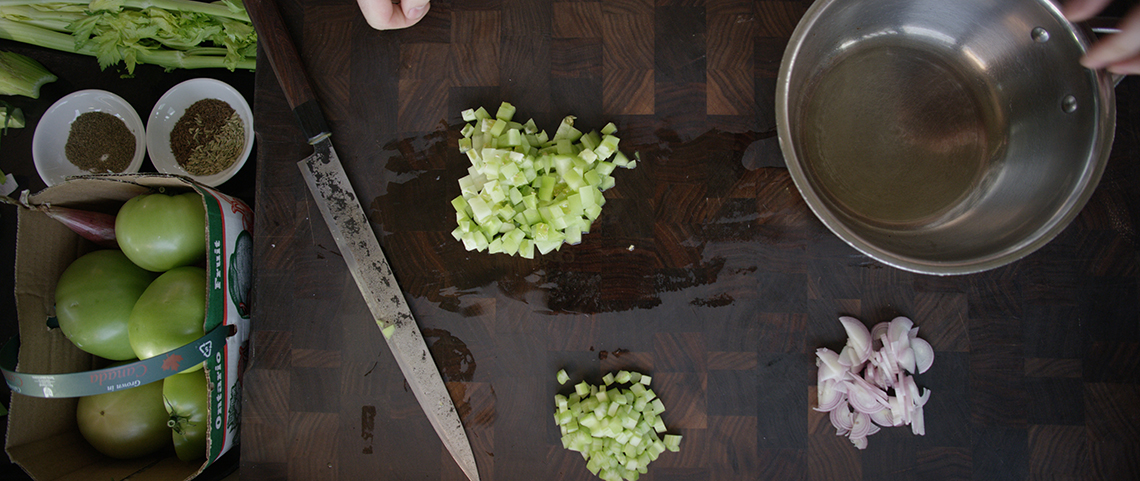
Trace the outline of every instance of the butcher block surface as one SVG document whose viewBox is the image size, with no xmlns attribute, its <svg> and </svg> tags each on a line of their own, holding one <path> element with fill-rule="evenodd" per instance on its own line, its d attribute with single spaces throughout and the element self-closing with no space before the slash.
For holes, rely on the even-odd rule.
<svg viewBox="0 0 1140 481">
<path fill-rule="evenodd" d="M 281 9 L 332 128 L 334 144 L 443 376 L 471 441 L 482 480 L 594 480 L 580 454 L 563 449 L 553 417 L 557 370 L 596 384 L 605 373 L 627 368 L 651 375 L 670 432 L 683 435 L 679 453 L 664 452 L 641 480 L 914 479 L 1135 479 L 1140 476 L 1140 236 L 1140 81 L 1129 77 L 1117 89 L 1118 126 L 1105 177 L 1080 216 L 1052 242 L 1019 262 L 983 273 L 949 277 L 921 276 L 886 266 L 849 247 L 819 223 L 800 196 L 782 162 L 775 122 L 776 77 L 786 42 L 810 1 L 627 0 L 593 1 L 500 0 L 433 1 L 426 19 L 406 30 L 379 32 L 367 27 L 354 1 L 281 0 Z M 399 371 L 295 164 L 311 152 L 271 70 L 260 56 L 256 78 L 255 278 L 251 362 L 244 378 L 240 471 L 241 479 L 460 480 L 465 478 L 440 442 Z M 585 132 L 615 123 L 623 152 L 641 154 L 636 170 L 618 169 L 601 215 L 582 242 L 533 259 L 466 251 L 450 234 L 457 224 L 451 203 L 470 162 L 457 148 L 462 110 L 481 106 L 492 112 L 505 100 L 551 134 L 566 114 Z M 915 380 L 930 391 L 923 437 L 904 427 L 882 429 L 859 451 L 833 428 L 826 413 L 815 412 L 816 348 L 843 348 L 842 314 L 871 324 L 909 316 L 936 352 L 933 367 Z"/>
</svg>

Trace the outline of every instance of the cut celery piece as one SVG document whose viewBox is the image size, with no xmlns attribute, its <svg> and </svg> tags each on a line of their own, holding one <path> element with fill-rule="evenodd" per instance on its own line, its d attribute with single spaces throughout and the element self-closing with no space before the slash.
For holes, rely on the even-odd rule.
<svg viewBox="0 0 1140 481">
<path fill-rule="evenodd" d="M 467 201 L 461 195 L 454 198 L 451 203 L 453 207 L 457 213 L 469 213 Z"/>
<path fill-rule="evenodd" d="M 564 369 L 561 370 L 560 369 L 556 375 L 559 384 L 565 384 L 569 379 L 568 375 Z M 566 397 L 563 397 L 564 402 Z M 556 399 L 557 401 L 557 396 Z"/>
<path fill-rule="evenodd" d="M 582 382 L 575 386 L 575 392 L 580 396 L 587 396 L 590 392 L 590 385 L 586 381 L 582 381 Z"/>
<path fill-rule="evenodd" d="M 534 240 L 524 238 L 519 245 L 518 252 L 520 256 L 525 259 L 534 259 Z"/>
<path fill-rule="evenodd" d="M 468 205 L 471 209 L 474 220 L 481 222 L 493 215 L 491 208 L 483 198 L 479 196 L 475 196 L 467 200 Z"/>
<path fill-rule="evenodd" d="M 501 104 L 497 112 L 495 117 L 500 120 L 507 121 L 511 121 L 516 111 L 516 107 L 509 103 L 504 101 Z"/>
<path fill-rule="evenodd" d="M 538 191 L 538 200 L 549 202 L 553 199 L 553 192 L 558 180 L 552 175 L 544 175 L 540 177 L 541 181 L 541 184 Z"/>
<path fill-rule="evenodd" d="M 381 329 L 382 334 L 385 339 L 390 339 L 394 333 L 396 329 L 396 324 L 391 324 Z M 376 322 L 380 325 L 380 320 Z"/>
<path fill-rule="evenodd" d="M 611 135 L 607 135 L 602 140 L 598 146 L 598 147 L 593 150 L 599 159 L 606 160 L 618 150 L 619 139 L 615 136 Z"/>
<path fill-rule="evenodd" d="M 578 129 L 574 128 L 575 116 L 565 116 L 558 127 L 552 140 L 568 139 L 571 141 L 576 141 L 580 138 L 582 134 Z"/>
</svg>

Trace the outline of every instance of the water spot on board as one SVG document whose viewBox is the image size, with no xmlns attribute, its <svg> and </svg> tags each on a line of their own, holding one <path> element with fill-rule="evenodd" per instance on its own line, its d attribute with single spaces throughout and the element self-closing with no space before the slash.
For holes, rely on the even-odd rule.
<svg viewBox="0 0 1140 481">
<path fill-rule="evenodd" d="M 772 167 L 777 168 L 784 168 L 786 165 L 779 145 L 778 138 L 774 137 L 769 137 L 754 141 L 748 146 L 743 153 L 741 162 L 743 166 L 749 170 Z"/>
<path fill-rule="evenodd" d="M 364 446 L 362 450 L 362 454 L 372 454 L 376 412 L 376 406 L 364 405 L 361 411 L 361 436 L 364 441 Z"/>
<path fill-rule="evenodd" d="M 425 328 L 422 333 L 440 370 L 442 376 L 446 382 L 471 382 L 473 378 L 476 367 L 475 359 L 464 342 L 445 330 Z"/>
</svg>

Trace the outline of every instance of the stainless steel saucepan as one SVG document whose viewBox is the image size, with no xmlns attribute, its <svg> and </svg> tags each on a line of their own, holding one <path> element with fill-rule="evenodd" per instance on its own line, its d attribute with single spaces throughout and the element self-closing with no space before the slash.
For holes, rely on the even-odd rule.
<svg viewBox="0 0 1140 481">
<path fill-rule="evenodd" d="M 780 144 L 791 175 L 810 208 L 832 232 L 860 251 L 888 265 L 915 272 L 940 275 L 973 273 L 1013 262 L 1040 248 L 1067 226 L 1084 205 L 1100 180 L 1113 140 L 1115 120 L 1113 81 L 1106 73 L 1083 68 L 1077 62 L 1089 44 L 1089 35 L 1064 19 L 1058 8 L 1047 0 L 818 0 L 806 13 L 791 38 L 778 75 L 777 116 Z"/>
</svg>

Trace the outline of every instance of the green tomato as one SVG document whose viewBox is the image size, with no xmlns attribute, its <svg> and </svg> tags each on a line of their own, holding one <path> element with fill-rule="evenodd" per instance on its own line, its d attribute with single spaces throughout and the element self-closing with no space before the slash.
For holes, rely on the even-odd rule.
<svg viewBox="0 0 1140 481">
<path fill-rule="evenodd" d="M 141 360 L 160 355 L 194 341 L 206 333 L 206 271 L 200 267 L 184 266 L 172 269 L 158 276 L 143 293 L 133 307 L 128 322 L 128 338 L 133 351 Z M 191 366 L 178 366 L 175 360 L 174 367 L 181 370 L 195 370 L 201 368 L 201 363 Z"/>
<path fill-rule="evenodd" d="M 163 272 L 176 267 L 197 264 L 204 260 L 206 252 L 205 210 L 200 195 L 192 191 L 178 195 L 169 195 L 161 193 L 140 195 L 128 200 L 120 209 L 115 220 L 115 232 L 120 248 L 134 263 L 150 271 Z"/>
<path fill-rule="evenodd" d="M 207 428 L 209 419 L 208 410 L 208 394 L 206 374 L 200 371 L 172 375 L 163 380 L 163 394 L 166 410 L 169 414 L 168 426 L 172 429 L 173 442 L 178 458 L 183 461 L 191 461 L 203 459 L 206 453 Z"/>
<path fill-rule="evenodd" d="M 79 398 L 76 409 L 77 423 L 82 435 L 95 449 L 107 456 L 119 459 L 131 459 L 157 452 L 171 444 L 170 429 L 167 424 L 169 417 L 163 405 L 163 382 L 151 382 L 137 387 Z"/>
<path fill-rule="evenodd" d="M 99 250 L 84 255 L 72 262 L 62 274 L 57 283 L 55 294 L 56 312 L 61 332 L 80 349 L 97 356 L 116 361 L 134 359 L 136 355 L 129 344 L 127 324 L 131 311 L 138 299 L 156 275 L 132 263 L 120 250 Z"/>
</svg>

